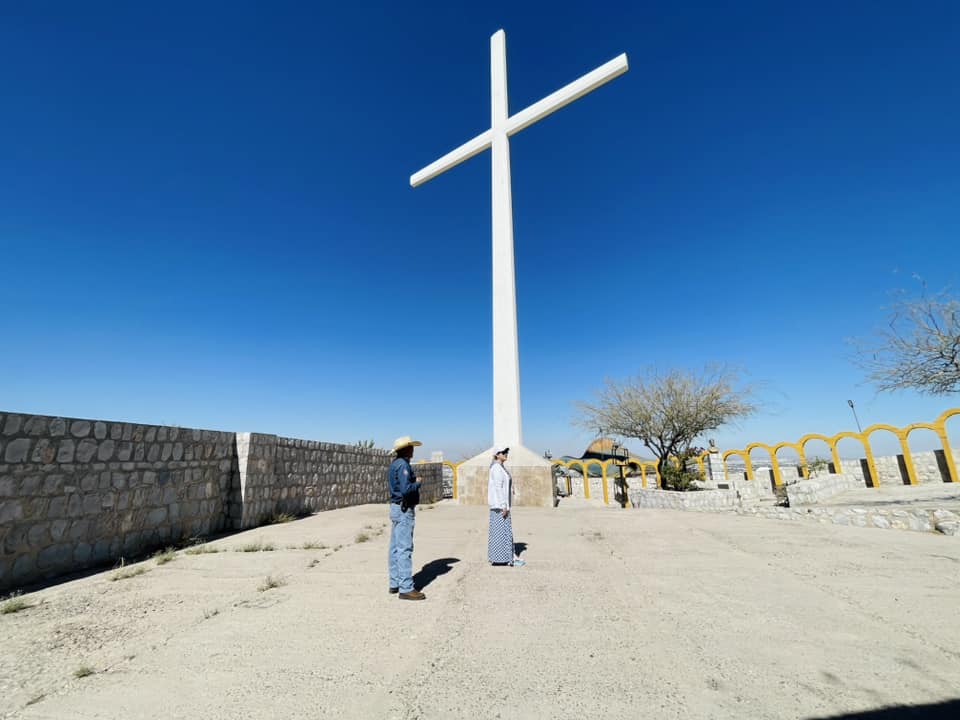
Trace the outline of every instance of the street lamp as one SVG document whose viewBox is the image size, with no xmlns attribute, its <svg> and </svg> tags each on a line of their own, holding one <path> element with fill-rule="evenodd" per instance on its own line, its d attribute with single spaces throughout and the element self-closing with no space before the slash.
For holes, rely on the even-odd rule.
<svg viewBox="0 0 960 720">
<path fill-rule="evenodd" d="M 622 508 L 626 508 L 628 501 L 628 484 L 625 475 L 625 469 L 628 465 L 629 453 L 626 447 L 619 444 L 614 443 L 611 449 L 614 461 L 618 468 L 619 475 L 618 479 L 619 493 L 619 500 Z"/>
<path fill-rule="evenodd" d="M 862 429 L 858 418 L 855 409 L 855 405 L 853 400 L 848 399 L 847 402 L 853 414 L 858 430 L 858 432 L 862 433 Z"/>
</svg>

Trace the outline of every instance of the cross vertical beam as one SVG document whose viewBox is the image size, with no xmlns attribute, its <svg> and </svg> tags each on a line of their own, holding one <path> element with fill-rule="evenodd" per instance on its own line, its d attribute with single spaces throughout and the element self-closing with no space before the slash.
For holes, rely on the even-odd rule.
<svg viewBox="0 0 960 720">
<path fill-rule="evenodd" d="M 522 445 L 519 381 L 519 363 L 511 184 L 510 153 L 507 126 L 509 117 L 506 63 L 505 33 L 501 29 L 491 37 L 491 119 L 492 201 L 493 363 L 493 407 L 494 445 L 498 447 Z"/>
</svg>

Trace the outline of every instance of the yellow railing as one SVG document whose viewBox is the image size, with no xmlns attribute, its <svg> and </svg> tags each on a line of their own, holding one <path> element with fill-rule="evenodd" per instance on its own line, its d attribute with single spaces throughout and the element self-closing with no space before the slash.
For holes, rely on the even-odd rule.
<svg viewBox="0 0 960 720">
<path fill-rule="evenodd" d="M 946 420 L 960 413 L 960 408 L 952 408 L 943 412 L 931 423 L 915 423 L 902 428 L 882 423 L 872 425 L 861 432 L 843 431 L 831 436 L 814 433 L 804 435 L 796 442 L 782 442 L 772 446 L 758 442 L 752 443 L 741 450 L 727 450 L 722 453 L 724 472 L 727 473 L 727 458 L 734 454 L 743 460 L 748 481 L 754 479 L 753 465 L 750 452 L 758 448 L 768 451 L 775 484 L 782 487 L 783 482 L 777 453 L 784 448 L 791 449 L 798 454 L 801 475 L 807 478 L 806 444 L 812 440 L 824 441 L 829 447 L 835 470 L 839 472 L 842 468 L 838 447 L 839 441 L 846 438 L 858 440 L 862 444 L 873 487 L 879 487 L 879 477 L 869 437 L 877 431 L 889 431 L 898 438 L 909 485 L 917 484 L 918 480 L 915 465 L 908 441 L 910 433 L 921 429 L 932 430 L 938 437 L 944 454 L 949 482 L 960 482 L 955 461 L 946 430 Z"/>
<path fill-rule="evenodd" d="M 551 461 L 551 465 L 558 465 L 570 469 L 578 465 L 583 478 L 584 497 L 590 500 L 590 478 L 587 466 L 595 463 L 601 466 L 601 484 L 604 504 L 609 504 L 609 478 L 608 474 L 611 465 L 617 466 L 613 459 L 603 460 L 585 460 L 575 459 L 564 461 L 560 459 Z M 626 462 L 630 465 L 639 466 L 641 473 L 641 486 L 645 489 L 647 485 L 647 472 L 649 468 L 655 476 L 657 488 L 661 485 L 661 478 L 654 462 L 645 461 L 631 456 Z M 567 494 L 572 494 L 571 478 L 567 476 Z"/>
</svg>

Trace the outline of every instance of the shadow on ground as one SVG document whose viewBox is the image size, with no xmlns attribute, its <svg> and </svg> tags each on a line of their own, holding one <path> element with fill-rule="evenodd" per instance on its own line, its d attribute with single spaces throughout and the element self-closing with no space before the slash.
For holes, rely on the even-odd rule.
<svg viewBox="0 0 960 720">
<path fill-rule="evenodd" d="M 937 703 L 918 705 L 902 705 L 892 706 L 871 710 L 846 714 L 812 718 L 808 720 L 897 720 L 904 718 L 919 720 L 941 720 L 954 719 L 960 717 L 960 701 L 956 699 Z"/>
<path fill-rule="evenodd" d="M 417 589 L 422 589 L 428 585 L 438 577 L 447 573 L 452 569 L 453 564 L 460 562 L 459 558 L 443 558 L 430 561 L 421 568 L 413 577 L 414 585 Z"/>
</svg>

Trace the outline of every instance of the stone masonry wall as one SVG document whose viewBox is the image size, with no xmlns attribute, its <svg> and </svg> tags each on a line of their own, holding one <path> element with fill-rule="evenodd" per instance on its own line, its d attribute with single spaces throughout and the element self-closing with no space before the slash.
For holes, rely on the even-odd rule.
<svg viewBox="0 0 960 720">
<path fill-rule="evenodd" d="M 189 536 L 210 534 L 226 527 L 229 493 L 235 458 L 234 433 L 105 421 L 0 413 L 0 590 L 133 555 Z"/>
<path fill-rule="evenodd" d="M 296 515 L 368 503 L 384 503 L 388 501 L 386 474 L 394 455 L 383 450 L 250 433 L 237 433 L 238 463 L 242 496 L 242 510 L 240 524 L 234 527 L 253 527 L 279 513 Z M 430 503 L 442 499 L 442 465 L 438 463 L 416 463 L 415 472 L 422 483 L 421 502 Z"/>
<path fill-rule="evenodd" d="M 864 487 L 863 479 L 850 474 L 827 474 L 789 484 L 786 489 L 790 507 L 795 508 L 800 506 L 818 504 L 837 494 Z"/>
<path fill-rule="evenodd" d="M 68 573 L 143 554 L 192 537 L 255 526 L 279 513 L 302 514 L 357 504 L 387 502 L 386 472 L 392 457 L 386 451 L 251 433 L 240 433 L 0 412 L 0 593 Z M 416 473 L 423 482 L 421 501 L 427 504 L 442 499 L 442 464 L 416 464 Z"/>
<path fill-rule="evenodd" d="M 943 449 L 933 451 L 911 452 L 918 483 L 936 483 L 948 481 Z M 902 455 L 894 456 L 880 456 L 874 458 L 881 485 L 899 485 L 908 483 L 904 461 Z M 858 459 L 841 459 L 841 473 L 853 475 L 865 481 L 865 475 L 864 470 L 866 463 Z M 960 451 L 953 450 L 955 465 L 960 469 Z"/>
</svg>

